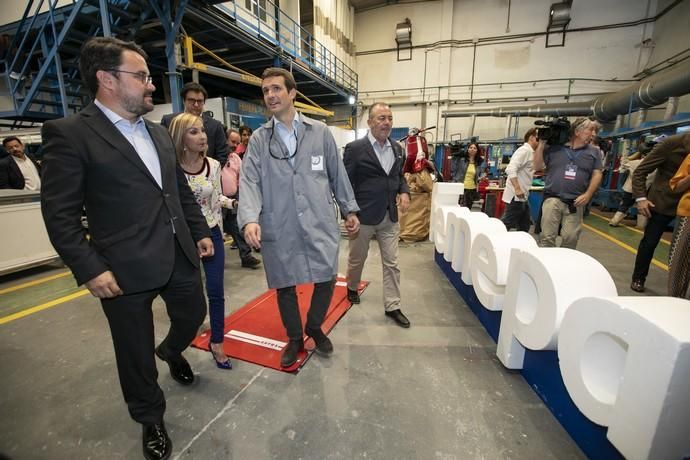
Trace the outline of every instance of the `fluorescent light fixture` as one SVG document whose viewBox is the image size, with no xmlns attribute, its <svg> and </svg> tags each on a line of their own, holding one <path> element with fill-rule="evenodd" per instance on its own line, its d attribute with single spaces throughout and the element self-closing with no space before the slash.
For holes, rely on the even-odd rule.
<svg viewBox="0 0 690 460">
<path fill-rule="evenodd" d="M 354 95 L 350 95 L 348 98 L 348 102 L 350 105 L 354 105 L 356 101 L 356 99 Z"/>
</svg>

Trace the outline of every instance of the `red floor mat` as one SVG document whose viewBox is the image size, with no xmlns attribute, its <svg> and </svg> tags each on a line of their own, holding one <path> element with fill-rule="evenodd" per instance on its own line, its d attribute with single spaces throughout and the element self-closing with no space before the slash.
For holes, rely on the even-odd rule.
<svg viewBox="0 0 690 460">
<path fill-rule="evenodd" d="M 228 356 L 278 370 L 289 372 L 297 372 L 310 356 L 314 345 L 311 339 L 305 342 L 306 351 L 300 353 L 297 362 L 289 368 L 281 368 L 280 363 L 282 352 L 287 343 L 288 339 L 280 317 L 275 290 L 269 290 L 230 315 L 225 320 L 224 351 Z M 344 278 L 338 278 L 334 290 L 332 300 L 322 327 L 323 332 L 328 334 L 343 315 L 348 311 L 352 304 L 347 299 L 347 288 Z M 303 326 L 308 312 L 314 284 L 297 285 L 298 300 Z M 210 337 L 209 329 L 194 339 L 192 346 L 207 351 Z M 362 281 L 359 287 L 360 294 L 366 287 L 368 282 Z"/>
</svg>

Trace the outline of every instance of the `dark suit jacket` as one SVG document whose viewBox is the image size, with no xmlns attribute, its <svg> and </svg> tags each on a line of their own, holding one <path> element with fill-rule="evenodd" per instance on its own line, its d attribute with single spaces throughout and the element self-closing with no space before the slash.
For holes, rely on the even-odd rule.
<svg viewBox="0 0 690 460">
<path fill-rule="evenodd" d="M 632 181 L 634 198 L 646 197 L 655 205 L 652 211 L 661 214 L 675 217 L 678 203 L 682 195 L 670 189 L 669 182 L 690 150 L 690 132 L 669 137 L 655 146 L 653 150 L 647 155 L 635 170 Z M 657 169 L 655 178 L 648 192 L 645 188 L 646 177 Z"/>
<path fill-rule="evenodd" d="M 74 274 L 78 283 L 82 284 L 107 270 L 111 270 L 125 294 L 160 288 L 169 280 L 174 265 L 176 240 L 191 263 L 199 267 L 199 258 L 195 242 L 210 235 L 210 231 L 176 158 L 172 141 L 166 130 L 159 125 L 144 121 L 157 150 L 161 169 L 162 189 L 158 185 L 132 146 L 96 105 L 91 104 L 79 113 L 62 119 L 45 122 L 42 128 L 43 149 L 41 202 L 44 220 L 53 246 Z M 89 223 L 90 241 L 84 238 L 80 221 L 84 205 Z"/>
<path fill-rule="evenodd" d="M 0 189 L 23 189 L 25 185 L 25 180 L 19 167 L 9 153 L 7 156 L 0 159 Z M 35 165 L 40 175 L 41 170 L 40 167 L 31 155 L 24 153 Z"/>
<path fill-rule="evenodd" d="M 404 157 L 402 149 L 398 143 L 390 139 L 395 158 L 394 163 L 390 170 L 389 175 L 385 173 L 367 136 L 363 138 L 352 142 L 346 145 L 343 160 L 355 194 L 356 201 L 360 208 L 359 219 L 362 224 L 369 225 L 377 225 L 383 220 L 387 211 L 392 222 L 398 222 L 396 199 L 398 193 L 409 193 L 409 188 L 403 174 Z"/>
<path fill-rule="evenodd" d="M 207 155 L 219 161 L 223 166 L 226 162 L 229 149 L 228 148 L 226 133 L 223 124 L 216 120 L 205 113 L 201 113 L 205 131 L 208 139 L 208 148 Z M 178 113 L 164 115 L 161 120 L 161 124 L 168 129 L 172 120 Z"/>
</svg>

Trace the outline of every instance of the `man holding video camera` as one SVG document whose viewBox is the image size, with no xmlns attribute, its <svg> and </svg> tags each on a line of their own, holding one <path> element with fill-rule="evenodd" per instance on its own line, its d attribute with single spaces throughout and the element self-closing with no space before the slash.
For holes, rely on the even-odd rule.
<svg viewBox="0 0 690 460">
<path fill-rule="evenodd" d="M 541 227 L 542 232 L 540 246 L 545 247 L 555 247 L 560 226 L 562 241 L 560 246 L 575 249 L 579 238 L 585 205 L 590 202 L 602 179 L 602 162 L 598 150 L 589 144 L 599 124 L 595 121 L 582 117 L 576 119 L 569 128 L 569 142 L 562 144 L 553 142 L 559 137 L 553 135 L 554 127 L 538 129 L 539 141 L 533 159 L 534 169 L 539 170 L 546 167 L 544 197 L 542 208 Z"/>
</svg>

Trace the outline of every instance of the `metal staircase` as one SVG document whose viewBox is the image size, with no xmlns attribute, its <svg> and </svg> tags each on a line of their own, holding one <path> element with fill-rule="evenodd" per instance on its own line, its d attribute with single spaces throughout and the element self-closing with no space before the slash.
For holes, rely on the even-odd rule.
<svg viewBox="0 0 690 460">
<path fill-rule="evenodd" d="M 72 3 L 61 7 L 56 7 L 57 0 L 37 1 L 29 0 L 21 21 L 3 27 L 0 32 L 12 36 L 5 58 L 0 67 L 4 72 L 0 74 L 0 119 L 11 120 L 13 127 L 21 126 L 22 122 L 40 121 L 64 116 L 79 110 L 89 101 L 88 93 L 82 85 L 79 74 L 79 51 L 83 42 L 90 37 L 98 35 L 114 35 L 132 40 L 137 32 L 152 14 L 148 1 L 112 0 L 76 0 Z"/>
<path fill-rule="evenodd" d="M 245 100 L 261 100 L 262 94 L 254 79 L 233 80 L 215 67 L 219 59 L 229 65 L 240 66 L 243 73 L 257 76 L 268 66 L 283 65 L 291 68 L 305 99 L 316 105 L 344 104 L 357 94 L 357 74 L 269 0 L 266 8 L 256 12 L 239 7 L 237 2 L 221 2 L 213 0 L 73 0 L 66 5 L 64 0 L 29 0 L 21 20 L 0 27 L 0 38 L 10 38 L 8 46 L 0 45 L 0 126 L 18 127 L 68 115 L 77 112 L 91 100 L 80 78 L 79 67 L 79 52 L 84 41 L 93 36 L 114 36 L 142 44 L 149 57 L 148 64 L 157 90 L 154 94 L 154 103 L 173 102 L 173 109 L 178 112 L 182 107 L 177 95 L 182 81 L 198 81 L 206 87 L 210 97 L 227 96 Z M 207 47 L 211 54 L 194 52 L 191 59 L 182 60 L 182 47 L 191 38 Z"/>
</svg>

